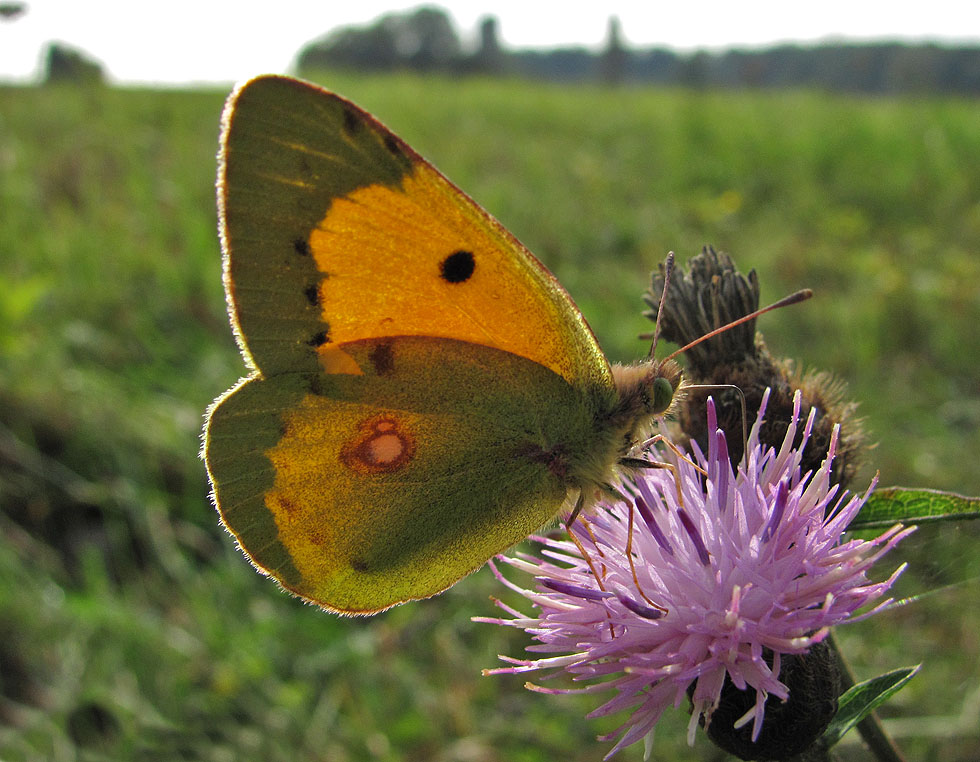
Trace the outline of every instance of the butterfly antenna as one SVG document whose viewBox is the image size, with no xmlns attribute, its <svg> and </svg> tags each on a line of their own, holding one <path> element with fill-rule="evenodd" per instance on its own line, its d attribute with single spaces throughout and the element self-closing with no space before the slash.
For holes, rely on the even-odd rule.
<svg viewBox="0 0 980 762">
<path fill-rule="evenodd" d="M 670 354 L 666 359 L 672 359 L 699 344 L 737 326 L 755 319 L 764 314 L 779 308 L 799 303 L 813 297 L 812 289 L 802 289 L 781 299 L 776 302 L 713 330 L 705 334 Z M 658 313 L 658 321 L 654 342 L 660 330 L 660 319 Z M 664 301 L 662 296 L 659 310 L 662 310 Z M 668 261 L 672 263 L 672 256 Z"/>
<path fill-rule="evenodd" d="M 668 253 L 664 266 L 664 283 L 657 315 L 656 324 L 651 346 L 649 353 L 650 358 L 654 356 L 656 348 L 661 332 L 662 320 L 669 283 L 673 269 L 675 256 L 673 251 Z"/>
</svg>

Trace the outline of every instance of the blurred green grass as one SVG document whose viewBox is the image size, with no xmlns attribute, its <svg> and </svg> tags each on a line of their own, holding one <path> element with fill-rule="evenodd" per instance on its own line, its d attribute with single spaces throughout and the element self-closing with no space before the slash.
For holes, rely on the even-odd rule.
<svg viewBox="0 0 980 762">
<path fill-rule="evenodd" d="M 366 620 L 337 619 L 288 599 L 250 569 L 217 526 L 197 452 L 202 411 L 244 371 L 224 315 L 213 193 L 218 118 L 225 92 L 0 87 L 0 576 L 0 760 L 152 759 L 385 760 L 596 760 L 609 748 L 593 739 L 623 718 L 584 722 L 595 699 L 528 694 L 517 678 L 480 678 L 500 652 L 518 656 L 526 643 L 519 634 L 468 621 L 493 610 L 486 596 L 501 592 L 484 570 L 440 597 Z M 722 93 L 677 90 L 570 88 L 502 81 L 333 75 L 319 80 L 374 112 L 517 234 L 556 274 L 583 310 L 612 360 L 631 360 L 643 351 L 640 293 L 668 249 L 684 261 L 707 242 L 732 253 L 743 270 L 758 269 L 766 302 L 808 285 L 818 298 L 761 321 L 770 349 L 847 380 L 878 446 L 869 461 L 883 481 L 980 493 L 980 102 L 954 99 L 859 99 L 812 92 Z M 965 525 L 922 528 L 900 553 L 913 565 L 901 584 L 902 595 L 970 578 L 974 581 L 838 633 L 862 678 L 924 659 L 926 669 L 886 712 L 912 759 L 974 760 L 980 753 L 974 702 L 980 702 L 979 531 Z M 686 750 L 681 710 L 659 730 L 654 754 L 677 760 L 714 758 L 705 744 Z M 641 759 L 638 747 L 618 758 Z"/>
</svg>

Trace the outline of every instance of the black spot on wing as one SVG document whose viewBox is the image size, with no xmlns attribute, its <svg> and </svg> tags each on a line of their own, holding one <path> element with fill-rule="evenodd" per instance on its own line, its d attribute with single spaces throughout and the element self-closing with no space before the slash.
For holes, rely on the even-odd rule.
<svg viewBox="0 0 980 762">
<path fill-rule="evenodd" d="M 301 256 L 310 256 L 312 253 L 307 239 L 300 238 L 296 238 L 293 242 L 294 251 Z"/>
<path fill-rule="evenodd" d="M 320 306 L 320 292 L 318 282 L 307 286 L 304 290 L 304 295 L 311 306 L 318 307 Z"/>
<path fill-rule="evenodd" d="M 327 343 L 330 341 L 328 332 L 324 330 L 325 331 L 320 331 L 313 335 L 307 342 L 308 345 L 315 348 Z"/>
<path fill-rule="evenodd" d="M 393 364 L 393 355 L 390 343 L 382 343 L 375 347 L 370 353 L 369 358 L 377 375 L 382 376 L 391 374 L 394 369 Z"/>
<path fill-rule="evenodd" d="M 388 151 L 397 157 L 402 157 L 404 154 L 399 141 L 392 135 L 389 134 L 384 136 L 384 144 Z"/>
<path fill-rule="evenodd" d="M 440 275 L 446 282 L 456 284 L 467 281 L 472 275 L 475 269 L 475 261 L 473 253 L 465 250 L 458 250 L 445 258 L 440 264 Z"/>
<path fill-rule="evenodd" d="M 330 394 L 333 388 L 327 384 L 325 375 L 318 373 L 310 374 L 307 388 L 310 394 L 317 396 L 324 396 Z"/>
<path fill-rule="evenodd" d="M 348 137 L 353 138 L 356 133 L 359 132 L 363 125 L 363 123 L 356 113 L 349 109 L 344 109 L 343 114 L 343 128 Z"/>
</svg>

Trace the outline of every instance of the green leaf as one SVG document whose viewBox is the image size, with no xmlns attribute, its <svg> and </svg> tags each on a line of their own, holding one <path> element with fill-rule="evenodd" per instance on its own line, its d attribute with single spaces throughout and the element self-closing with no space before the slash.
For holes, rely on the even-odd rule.
<svg viewBox="0 0 980 762">
<path fill-rule="evenodd" d="M 848 731 L 879 706 L 900 690 L 919 671 L 921 664 L 916 666 L 895 670 L 855 685 L 840 697 L 837 714 L 824 732 L 821 740 L 826 748 L 830 748 L 840 740 Z"/>
<path fill-rule="evenodd" d="M 890 487 L 875 490 L 849 526 L 851 530 L 894 525 L 897 521 L 908 524 L 920 524 L 933 521 L 963 520 L 980 518 L 980 498 L 963 496 L 953 493 L 934 490 L 897 487 Z"/>
</svg>

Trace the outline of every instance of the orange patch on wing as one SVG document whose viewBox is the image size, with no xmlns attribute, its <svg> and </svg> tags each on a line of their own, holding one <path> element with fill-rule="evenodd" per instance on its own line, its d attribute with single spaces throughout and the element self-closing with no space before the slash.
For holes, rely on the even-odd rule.
<svg viewBox="0 0 980 762">
<path fill-rule="evenodd" d="M 414 436 L 391 414 L 382 414 L 365 420 L 360 424 L 358 433 L 342 447 L 340 454 L 341 460 L 347 467 L 362 473 L 387 473 L 397 471 L 410 461 L 414 456 L 416 445 Z"/>
<path fill-rule="evenodd" d="M 363 375 L 363 371 L 354 359 L 336 344 L 328 343 L 317 348 L 321 365 L 326 373 L 330 375 L 338 374 L 355 375 Z"/>
<path fill-rule="evenodd" d="M 309 234 L 309 247 L 318 270 L 331 275 L 320 282 L 318 294 L 322 320 L 330 326 L 330 340 L 339 346 L 352 341 L 407 335 L 452 338 L 501 349 L 538 362 L 571 381 L 581 376 L 609 373 L 585 323 L 554 279 L 477 206 L 461 202 L 459 193 L 428 167 L 417 166 L 398 188 L 380 184 L 361 187 L 332 202 L 326 215 Z"/>
</svg>

